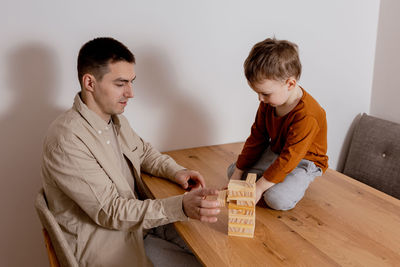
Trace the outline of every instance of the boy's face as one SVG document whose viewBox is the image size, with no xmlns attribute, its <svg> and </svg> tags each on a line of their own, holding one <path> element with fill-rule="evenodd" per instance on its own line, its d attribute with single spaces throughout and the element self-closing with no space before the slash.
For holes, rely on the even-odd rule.
<svg viewBox="0 0 400 267">
<path fill-rule="evenodd" d="M 99 114 L 104 119 L 111 117 L 109 116 L 123 113 L 129 99 L 133 97 L 133 92 L 132 83 L 136 76 L 134 70 L 134 64 L 124 61 L 120 61 L 108 64 L 109 72 L 103 75 L 102 79 L 96 82 L 95 89 L 93 93 L 94 99 L 94 106 L 95 112 Z"/>
<path fill-rule="evenodd" d="M 248 83 L 250 86 L 258 95 L 259 100 L 264 103 L 268 104 L 274 107 L 278 107 L 285 104 L 289 97 L 292 84 L 290 78 L 285 82 L 281 81 L 268 79 L 265 79 L 260 82 L 253 84 Z"/>
</svg>

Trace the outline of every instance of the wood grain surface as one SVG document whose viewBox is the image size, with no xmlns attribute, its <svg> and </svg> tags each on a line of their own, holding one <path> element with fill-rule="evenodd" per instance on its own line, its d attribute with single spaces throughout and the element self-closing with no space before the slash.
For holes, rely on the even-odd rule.
<svg viewBox="0 0 400 267">
<path fill-rule="evenodd" d="M 217 223 L 210 224 L 192 220 L 174 223 L 177 231 L 189 245 L 202 264 L 206 266 L 364 266 L 400 266 L 400 200 L 394 198 L 333 170 L 328 169 L 326 173 L 311 184 L 304 197 L 292 211 L 277 211 L 269 209 L 262 200 L 256 208 L 256 225 L 254 239 L 227 236 L 228 215 L 226 207 L 222 208 Z M 166 152 L 180 164 L 190 169 L 198 170 L 204 176 L 207 186 L 220 189 L 226 186 L 228 182 L 226 172 L 228 166 L 235 161 L 244 143 L 229 144 L 203 147 Z M 143 180 L 157 199 L 184 193 L 183 189 L 167 180 L 143 174 Z"/>
</svg>

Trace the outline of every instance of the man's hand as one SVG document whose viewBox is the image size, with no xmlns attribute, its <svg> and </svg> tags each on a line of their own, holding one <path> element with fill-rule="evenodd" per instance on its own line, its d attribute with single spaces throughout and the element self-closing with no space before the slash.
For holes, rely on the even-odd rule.
<svg viewBox="0 0 400 267">
<path fill-rule="evenodd" d="M 212 189 L 202 188 L 198 188 L 200 189 L 193 190 L 185 194 L 183 198 L 183 208 L 186 215 L 190 218 L 199 220 L 203 222 L 216 222 L 217 220 L 216 215 L 220 213 L 219 204 L 218 200 L 206 200 L 205 197 L 209 195 L 214 195 L 212 196 L 218 195 L 218 190 Z"/>
<path fill-rule="evenodd" d="M 205 188 L 205 182 L 203 177 L 199 172 L 191 170 L 184 169 L 177 172 L 176 173 L 174 179 L 175 177 L 175 182 L 180 185 L 181 185 L 182 188 L 191 190 L 192 189 L 200 187 Z"/>
</svg>

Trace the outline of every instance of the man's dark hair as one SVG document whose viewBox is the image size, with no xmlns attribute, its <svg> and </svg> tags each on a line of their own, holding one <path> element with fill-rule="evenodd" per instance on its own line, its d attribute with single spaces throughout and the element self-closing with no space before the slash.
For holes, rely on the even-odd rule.
<svg viewBox="0 0 400 267">
<path fill-rule="evenodd" d="M 79 81 L 82 87 L 82 78 L 84 74 L 89 73 L 95 76 L 96 79 L 101 80 L 104 74 L 108 72 L 108 63 L 114 63 L 120 61 L 125 61 L 131 63 L 135 63 L 135 57 L 124 44 L 112 38 L 106 37 L 102 37 L 100 38 L 96 38 L 88 42 L 82 46 L 79 52 L 77 65 L 78 75 Z"/>
</svg>

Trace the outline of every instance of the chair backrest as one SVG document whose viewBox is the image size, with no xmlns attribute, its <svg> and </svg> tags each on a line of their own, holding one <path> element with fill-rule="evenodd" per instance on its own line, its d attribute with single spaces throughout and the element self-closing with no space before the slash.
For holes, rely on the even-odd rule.
<svg viewBox="0 0 400 267">
<path fill-rule="evenodd" d="M 77 267 L 78 265 L 77 261 L 72 252 L 69 246 L 59 225 L 55 219 L 53 215 L 48 208 L 46 199 L 44 193 L 43 189 L 41 189 L 38 194 L 37 199 L 36 197 L 35 207 L 41 222 L 44 228 L 48 234 L 55 251 L 56 256 L 60 266 L 73 267 Z"/>
<path fill-rule="evenodd" d="M 345 164 L 343 173 L 388 194 L 400 199 L 400 124 L 388 121 L 371 116 L 364 113 L 361 117 L 358 124 L 356 125 Z"/>
</svg>

